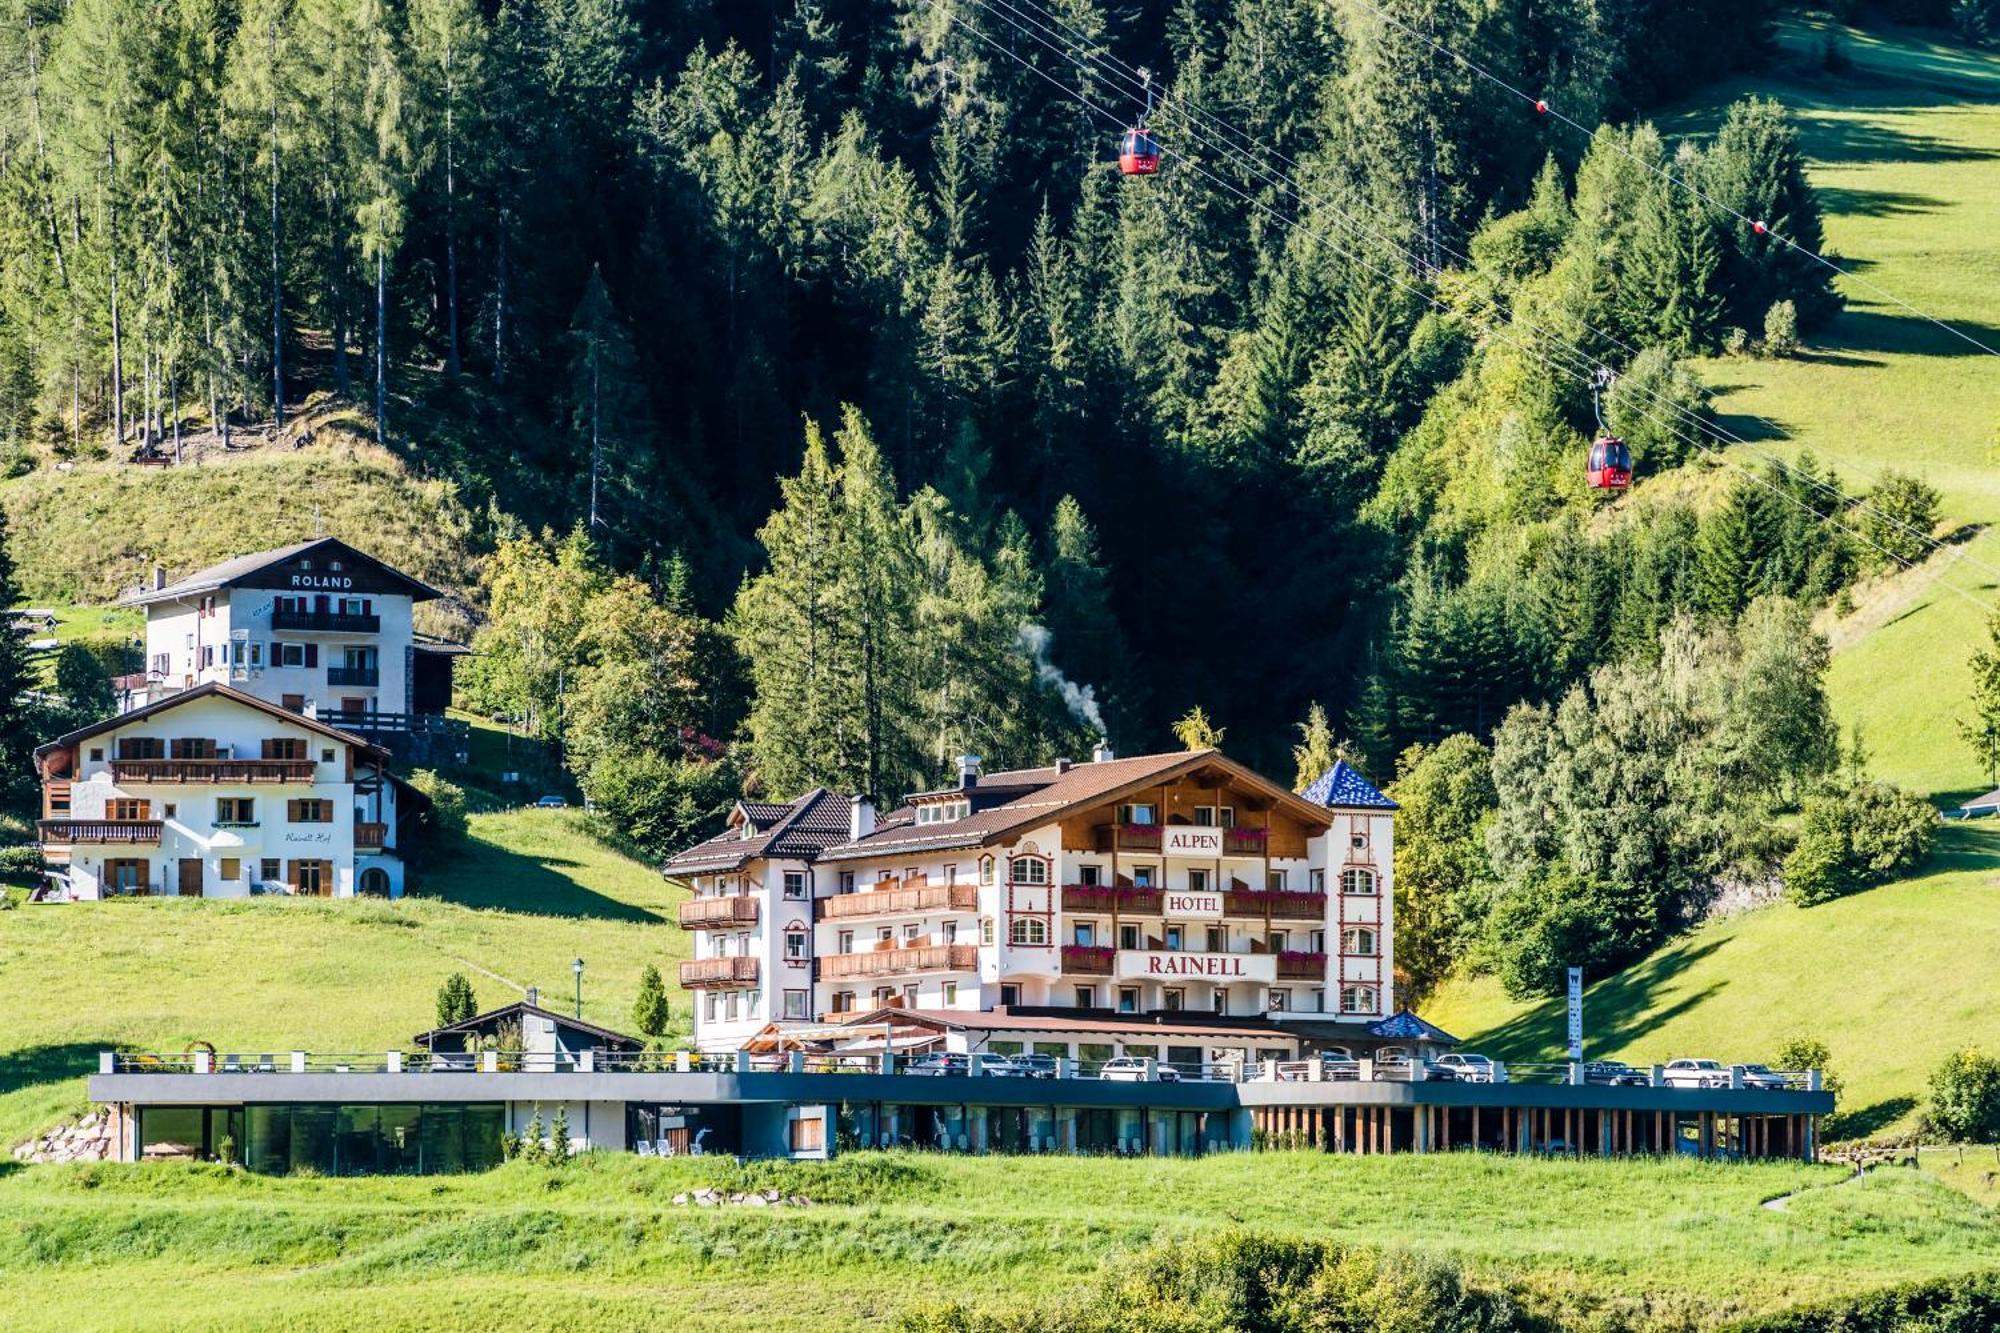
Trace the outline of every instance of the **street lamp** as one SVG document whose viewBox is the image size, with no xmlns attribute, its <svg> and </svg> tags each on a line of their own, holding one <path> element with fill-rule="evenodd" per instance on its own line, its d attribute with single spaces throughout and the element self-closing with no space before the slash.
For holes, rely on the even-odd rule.
<svg viewBox="0 0 2000 1333">
<path fill-rule="evenodd" d="M 575 976 L 576 986 L 575 1015 L 577 1019 L 581 1019 L 581 987 L 584 968 L 584 960 L 579 957 L 573 960 L 573 971 Z"/>
</svg>

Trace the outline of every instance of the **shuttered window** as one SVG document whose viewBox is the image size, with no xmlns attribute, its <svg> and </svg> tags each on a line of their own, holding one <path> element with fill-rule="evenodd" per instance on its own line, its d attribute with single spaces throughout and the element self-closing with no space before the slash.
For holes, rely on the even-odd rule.
<svg viewBox="0 0 2000 1333">
<path fill-rule="evenodd" d="M 291 760 L 303 760 L 308 758 L 307 743 L 303 738 L 265 738 L 262 742 L 262 757 L 266 759 Z"/>
<path fill-rule="evenodd" d="M 172 739 L 170 749 L 171 757 L 178 759 L 211 759 L 215 757 L 217 748 L 215 740 L 208 738 L 187 737 Z"/>
<path fill-rule="evenodd" d="M 300 798 L 287 801 L 288 823 L 330 823 L 333 819 L 333 809 L 331 801 L 315 798 Z"/>
<path fill-rule="evenodd" d="M 117 753 L 118 759 L 131 760 L 156 759 L 164 757 L 164 748 L 162 740 L 158 737 L 133 736 L 119 738 Z"/>
</svg>

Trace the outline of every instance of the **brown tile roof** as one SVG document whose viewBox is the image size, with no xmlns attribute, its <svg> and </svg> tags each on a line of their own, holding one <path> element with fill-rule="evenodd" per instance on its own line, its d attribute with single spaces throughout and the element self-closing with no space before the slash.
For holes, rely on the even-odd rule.
<svg viewBox="0 0 2000 1333">
<path fill-rule="evenodd" d="M 329 545 L 340 548 L 349 557 L 366 562 L 407 585 L 408 594 L 417 602 L 441 596 L 437 590 L 336 538 L 321 537 L 279 548 L 237 556 L 189 574 L 157 590 L 148 586 L 131 590 L 119 598 L 120 605 L 140 605 L 213 591 L 316 547 Z"/>
<path fill-rule="evenodd" d="M 847 839 L 849 828 L 849 803 L 820 787 L 789 803 L 744 803 L 751 825 L 762 830 L 746 838 L 736 825 L 671 857 L 661 869 L 669 878 L 732 871 L 757 858 L 772 857 L 813 860 L 829 845 Z M 758 816 L 774 812 L 776 816 L 767 823 Z"/>
<path fill-rule="evenodd" d="M 286 709 L 268 701 L 216 682 L 208 682 L 173 694 L 147 705 L 112 716 L 65 734 L 36 748 L 35 754 L 39 756 L 58 747 L 68 746 L 118 727 L 145 720 L 206 697 L 215 696 L 243 705 L 346 743 L 369 755 L 386 759 L 390 752 L 372 741 L 333 726 L 320 719 Z"/>
</svg>

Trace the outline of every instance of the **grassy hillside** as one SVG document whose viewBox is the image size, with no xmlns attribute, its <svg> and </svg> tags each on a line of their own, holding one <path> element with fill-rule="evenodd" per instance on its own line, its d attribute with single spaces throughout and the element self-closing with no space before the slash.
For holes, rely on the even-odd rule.
<svg viewBox="0 0 2000 1333">
<path fill-rule="evenodd" d="M 1877 34 L 1801 22 L 1783 31 L 1787 62 L 1776 75 L 1751 75 L 1705 91 L 1699 109 L 1662 121 L 1674 131 L 1703 131 L 1730 99 L 1752 91 L 1778 97 L 1796 116 L 1826 216 L 1827 246 L 1856 277 L 1839 282 L 1848 309 L 1795 360 L 1716 359 L 1702 367 L 1728 427 L 1752 443 L 1731 451 L 1742 463 L 1809 450 L 1841 471 L 1851 489 L 1866 489 L 1889 467 L 1921 475 L 1943 493 L 1944 528 L 1971 538 L 1920 571 L 1862 589 L 1854 616 L 1828 625 L 1838 649 L 1830 685 L 1843 726 L 1860 725 L 1881 775 L 1930 793 L 1989 786 L 1955 731 L 1971 679 L 1965 665 L 2000 586 L 2000 466 L 2000 362 L 1889 300 L 1884 290 L 2000 349 L 2000 140 L 2000 61 L 1914 30 Z M 1827 71 L 1820 52 L 1830 31 L 1852 67 Z"/>
<path fill-rule="evenodd" d="M 406 1046 L 411 1035 L 431 1025 L 436 987 L 454 969 L 468 973 L 482 1006 L 504 1003 L 535 984 L 553 1006 L 573 1003 L 572 958 L 585 959 L 584 1017 L 626 1031 L 641 970 L 652 962 L 672 979 L 675 961 L 690 955 L 689 940 L 671 921 L 678 896 L 652 869 L 608 849 L 587 833 L 581 812 L 525 810 L 473 816 L 469 846 L 447 866 L 420 876 L 419 896 L 398 901 L 257 899 L 237 903 L 164 899 L 27 907 L 0 917 L 0 1121 L 0 1145 L 10 1146 L 82 1102 L 82 1075 L 95 1068 L 97 1051 L 111 1047 L 176 1051 L 199 1039 L 235 1051 L 364 1051 Z M 684 992 L 670 989 L 679 1028 L 690 1027 Z"/>
<path fill-rule="evenodd" d="M 948 1298 L 991 1307 L 1049 1302 L 1118 1270 L 1118 1250 L 1227 1226 L 1446 1252 L 1570 1317 L 1620 1315 L 1642 1328 L 1708 1328 L 1732 1314 L 1990 1266 L 2000 1251 L 2000 1218 L 1946 1187 L 1903 1172 L 1849 1186 L 1835 1168 L 1548 1161 L 1463 1155 L 1366 1159 L 1248 1153 L 1195 1160 L 1020 1159 L 858 1154 L 829 1165 L 764 1166 L 745 1173 L 721 1164 L 601 1156 L 553 1173 L 517 1165 L 477 1177 L 278 1181 L 189 1168 L 33 1168 L 0 1180 L 0 1322 L 11 1328 L 432 1328 L 587 1329 L 655 1326 L 669 1310 L 676 1325 L 706 1329 L 811 1330 L 885 1325 L 909 1305 Z M 741 1187 L 746 1176 L 817 1200 L 808 1210 L 672 1207 L 671 1195 L 701 1183 Z M 1782 1212 L 1759 1206 L 1766 1198 L 1803 1189 Z"/>
</svg>

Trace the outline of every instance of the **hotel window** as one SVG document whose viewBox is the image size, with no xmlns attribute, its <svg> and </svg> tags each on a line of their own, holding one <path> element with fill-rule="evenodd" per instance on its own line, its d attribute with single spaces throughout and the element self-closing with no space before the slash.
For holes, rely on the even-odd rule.
<svg viewBox="0 0 2000 1333">
<path fill-rule="evenodd" d="M 248 658 L 251 668 L 262 669 L 262 641 L 253 641 L 248 644 Z"/>
<path fill-rule="evenodd" d="M 1314 988 L 1309 992 L 1311 1003 L 1311 1012 L 1325 1012 L 1325 992 L 1323 988 Z"/>
<path fill-rule="evenodd" d="M 219 862 L 219 878 L 224 882 L 235 882 L 241 878 L 241 862 L 239 858 L 221 858 Z"/>
<path fill-rule="evenodd" d="M 854 952 L 854 935 L 852 930 L 842 930 L 837 933 L 836 952 L 840 954 L 850 954 Z"/>
<path fill-rule="evenodd" d="M 302 798 L 288 801 L 288 823 L 330 823 L 333 819 L 333 810 L 331 801 L 317 798 Z"/>
<path fill-rule="evenodd" d="M 979 867 L 979 880 L 982 885 L 990 885 L 994 883 L 994 857 L 985 857 L 980 860 Z"/>
<path fill-rule="evenodd" d="M 1148 826 L 1156 823 L 1156 807 L 1149 803 L 1138 803 L 1118 806 L 1118 816 L 1120 824 Z"/>
<path fill-rule="evenodd" d="M 1236 827 L 1236 812 L 1233 806 L 1221 806 L 1218 812 L 1220 827 L 1227 829 Z"/>
<path fill-rule="evenodd" d="M 1094 946 L 1095 940 L 1095 924 L 1087 921 L 1073 922 L 1073 937 L 1072 942 L 1074 946 L 1086 948 Z"/>
<path fill-rule="evenodd" d="M 912 866 L 905 869 L 903 876 L 905 882 L 910 883 L 919 879 L 923 873 L 919 867 Z"/>
<path fill-rule="evenodd" d="M 1268 941 L 1268 947 L 1273 954 L 1285 952 L 1289 942 L 1288 933 L 1281 930 L 1271 932 Z"/>
<path fill-rule="evenodd" d="M 1326 888 L 1325 871 L 1321 869 L 1311 869 L 1309 873 L 1309 888 L 1311 892 L 1324 894 Z"/>
<path fill-rule="evenodd" d="M 1342 932 L 1341 943 L 1341 952 L 1348 955 L 1365 956 L 1374 956 L 1377 952 L 1377 940 L 1375 932 L 1371 929 L 1360 927 L 1350 927 Z"/>
<path fill-rule="evenodd" d="M 271 657 L 273 666 L 301 668 L 316 665 L 317 654 L 315 645 L 291 642 L 277 642 L 273 641 Z"/>
<path fill-rule="evenodd" d="M 326 890 L 327 863 L 319 860 L 298 860 L 293 863 L 293 876 L 297 891 L 302 895 L 319 895 Z"/>
<path fill-rule="evenodd" d="M 718 1020 L 719 994 L 712 991 L 705 996 L 705 1010 L 704 1017 L 706 1022 L 713 1023 Z"/>
<path fill-rule="evenodd" d="M 1048 864 L 1045 860 L 1035 857 L 1018 857 L 1010 861 L 1010 873 L 1012 882 L 1018 885 L 1045 885 L 1048 881 Z"/>
<path fill-rule="evenodd" d="M 876 929 L 876 941 L 878 945 L 893 943 L 894 933 L 893 928 L 888 926 L 881 926 Z"/>
<path fill-rule="evenodd" d="M 788 899 L 804 899 L 807 895 L 807 883 L 805 873 L 800 871 L 785 871 L 783 881 L 783 896 Z"/>
<path fill-rule="evenodd" d="M 281 875 L 280 862 L 278 858 L 262 858 L 260 864 L 259 879 L 263 882 L 270 883 L 278 881 Z"/>
<path fill-rule="evenodd" d="M 134 859 L 112 859 L 105 862 L 105 877 L 115 892 L 121 894 L 133 894 L 142 892 L 147 888 L 148 862 Z"/>
<path fill-rule="evenodd" d="M 956 864 L 946 864 L 942 870 L 942 882 L 948 885 L 955 883 L 957 878 L 956 872 L 957 868 Z"/>
<path fill-rule="evenodd" d="M 51 816 L 68 815 L 72 810 L 72 789 L 68 782 L 51 781 L 47 787 L 48 811 Z"/>
<path fill-rule="evenodd" d="M 117 743 L 117 757 L 122 760 L 137 760 L 165 758 L 164 742 L 158 737 L 135 736 L 120 738 Z"/>
<path fill-rule="evenodd" d="M 324 763 L 331 763 L 335 762 L 336 756 L 334 749 L 329 747 L 320 750 L 320 760 Z"/>
<path fill-rule="evenodd" d="M 788 989 L 783 992 L 782 1001 L 782 1018 L 789 1020 L 802 1020 L 808 1017 L 808 991 L 801 989 Z"/>
<path fill-rule="evenodd" d="M 994 921 L 990 918 L 981 918 L 981 943 L 989 946 L 995 943 Z"/>
<path fill-rule="evenodd" d="M 1153 887 L 1155 880 L 1155 867 L 1147 865 L 1133 867 L 1132 873 L 1134 886 L 1142 888 Z"/>
<path fill-rule="evenodd" d="M 1219 1015 L 1228 1015 L 1228 997 L 1226 989 L 1218 985 L 1213 992 L 1212 1001 L 1212 1012 Z"/>
<path fill-rule="evenodd" d="M 1101 886 L 1101 868 L 1095 864 L 1084 864 L 1079 867 L 1079 881 L 1083 886 L 1094 887 Z"/>
<path fill-rule="evenodd" d="M 740 992 L 731 991 L 726 993 L 726 1018 L 731 1021 L 737 1020 L 740 1015 Z"/>
<path fill-rule="evenodd" d="M 226 825 L 247 825 L 255 822 L 254 799 L 249 797 L 222 797 L 217 799 L 215 823 L 219 826 Z"/>
<path fill-rule="evenodd" d="M 1094 987 L 1088 986 L 1077 986 L 1075 990 L 1075 1007 L 1079 1009 L 1090 1009 L 1095 1008 L 1095 996 Z"/>
<path fill-rule="evenodd" d="M 1322 930 L 1312 930 L 1307 937 L 1307 948 L 1308 952 L 1322 953 L 1326 952 L 1326 932 Z"/>
<path fill-rule="evenodd" d="M 1020 1005 L 1020 988 L 1017 984 L 1003 983 L 1000 988 L 1000 1005 L 1012 1007 Z"/>
<path fill-rule="evenodd" d="M 109 820 L 120 822 L 149 820 L 150 816 L 150 802 L 142 799 L 119 798 L 106 802 Z"/>
<path fill-rule="evenodd" d="M 1184 946 L 1184 937 L 1183 928 L 1179 925 L 1167 925 L 1164 929 L 1164 947 L 1170 951 L 1181 951 Z"/>
<path fill-rule="evenodd" d="M 915 983 L 909 983 L 902 986 L 901 1001 L 904 1008 L 913 1009 L 919 1007 L 920 995 L 919 986 Z"/>
<path fill-rule="evenodd" d="M 1117 1011 L 1128 1014 L 1139 1012 L 1140 992 L 1139 987 L 1127 986 L 1118 988 Z"/>
<path fill-rule="evenodd" d="M 1018 946 L 1038 947 L 1047 944 L 1047 925 L 1040 917 L 1017 917 L 1012 923 L 1010 929 L 1011 943 Z"/>
<path fill-rule="evenodd" d="M 848 990 L 834 992 L 833 998 L 833 1012 L 838 1013 L 845 1013 L 852 1012 L 855 1007 L 856 992 Z"/>
<path fill-rule="evenodd" d="M 892 987 L 882 986 L 874 989 L 871 993 L 871 1003 L 873 1007 L 880 1008 L 888 1006 L 895 998 L 895 992 Z"/>
<path fill-rule="evenodd" d="M 1183 989 L 1175 988 L 1169 988 L 1163 992 L 1163 1008 L 1170 1012 L 1178 1012 L 1184 1008 L 1185 993 Z"/>
<path fill-rule="evenodd" d="M 1196 806 L 1193 810 L 1193 818 L 1195 826 L 1208 827 L 1216 826 L 1216 809 L 1212 806 Z"/>
<path fill-rule="evenodd" d="M 1374 871 L 1362 868 L 1349 868 L 1342 871 L 1340 879 L 1341 891 L 1346 894 L 1371 895 L 1376 892 L 1376 877 Z"/>
<path fill-rule="evenodd" d="M 89 757 L 91 762 L 102 762 L 104 758 L 104 751 L 102 747 L 91 747 L 89 751 Z"/>
<path fill-rule="evenodd" d="M 1224 928 L 1220 926 L 1209 926 L 1206 931 L 1206 951 L 1213 953 L 1219 953 L 1226 952 L 1226 936 Z"/>
<path fill-rule="evenodd" d="M 844 894 L 852 894 L 855 890 L 856 884 L 854 872 L 841 872 L 839 876 L 839 893 Z"/>
<path fill-rule="evenodd" d="M 958 983 L 954 981 L 947 981 L 942 984 L 943 1004 L 948 1007 L 956 1005 L 958 997 Z"/>
<path fill-rule="evenodd" d="M 1118 948 L 1126 950 L 1138 950 L 1140 943 L 1140 935 L 1139 928 L 1136 924 L 1120 923 L 1118 930 Z"/>
<path fill-rule="evenodd" d="M 1273 988 L 1269 991 L 1268 1010 L 1275 1012 L 1281 1012 L 1288 1011 L 1290 1007 L 1290 992 L 1286 989 Z"/>
<path fill-rule="evenodd" d="M 1287 890 L 1288 884 L 1288 872 L 1284 869 L 1272 869 L 1266 871 L 1266 890 L 1272 892 L 1283 892 Z"/>
<path fill-rule="evenodd" d="M 1188 892 L 1193 893 L 1201 893 L 1206 892 L 1210 889 L 1209 871 L 1205 869 L 1193 868 L 1188 871 Z"/>
<path fill-rule="evenodd" d="M 921 930 L 920 924 L 914 923 L 907 923 L 902 928 L 902 936 L 903 944 L 907 947 L 915 945 L 920 938 Z"/>
<path fill-rule="evenodd" d="M 1352 849 L 1357 851 L 1366 850 L 1369 845 L 1369 835 L 1363 832 L 1356 832 L 1350 836 L 1350 844 Z"/>
<path fill-rule="evenodd" d="M 949 945 L 956 943 L 958 925 L 956 921 L 947 921 L 942 924 L 941 930 L 942 934 L 942 944 Z"/>
<path fill-rule="evenodd" d="M 801 928 L 786 929 L 784 936 L 784 958 L 788 961 L 804 961 L 807 957 L 807 932 Z"/>
<path fill-rule="evenodd" d="M 163 818 L 170 820 L 177 818 L 177 803 L 169 802 L 163 805 Z"/>
<path fill-rule="evenodd" d="M 307 758 L 306 742 L 300 738 L 277 737 L 263 739 L 261 743 L 261 757 L 265 759 L 292 760 L 303 760 Z"/>
<path fill-rule="evenodd" d="M 1343 987 L 1340 993 L 1340 1005 L 1342 1013 L 1372 1013 L 1377 1010 L 1376 992 L 1373 987 L 1356 985 Z"/>
</svg>

